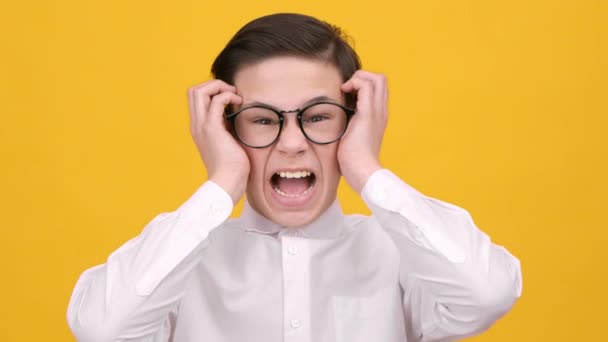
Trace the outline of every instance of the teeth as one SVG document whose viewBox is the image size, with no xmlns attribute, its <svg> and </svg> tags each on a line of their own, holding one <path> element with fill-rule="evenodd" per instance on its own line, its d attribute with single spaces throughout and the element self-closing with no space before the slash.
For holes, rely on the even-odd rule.
<svg viewBox="0 0 608 342">
<path fill-rule="evenodd" d="M 302 196 L 307 194 L 314 186 L 312 184 L 308 189 L 303 192 L 299 194 L 288 194 L 282 191 L 277 187 L 272 188 L 276 191 L 276 192 L 285 197 L 293 198 Z"/>
<path fill-rule="evenodd" d="M 293 171 L 295 172 L 285 171 L 278 172 L 275 174 L 282 178 L 301 178 L 311 176 L 312 172 L 302 170 L 304 171 Z M 272 187 L 276 192 L 282 196 L 292 198 L 299 197 L 305 195 L 310 192 L 310 190 L 314 188 L 314 184 L 310 184 L 310 185 L 304 192 L 297 194 L 288 194 L 282 191 L 277 187 Z"/>
<path fill-rule="evenodd" d="M 297 171 L 293 172 L 285 171 L 275 173 L 279 176 L 283 178 L 298 178 L 307 177 L 311 175 L 311 172 L 309 171 Z"/>
</svg>

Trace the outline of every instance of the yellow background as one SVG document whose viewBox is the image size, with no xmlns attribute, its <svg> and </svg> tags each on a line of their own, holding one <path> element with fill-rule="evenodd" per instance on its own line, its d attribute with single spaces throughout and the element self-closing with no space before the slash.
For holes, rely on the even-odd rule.
<svg viewBox="0 0 608 342">
<path fill-rule="evenodd" d="M 316 1 L 57 1 L 5 1 L 0 12 L 0 68 L 1 244 L 0 252 L 2 341 L 73 341 L 64 319 L 68 300 L 78 276 L 85 269 L 99 263 L 159 213 L 176 209 L 205 179 L 205 172 L 189 133 L 186 94 L 187 87 L 208 80 L 210 63 L 235 31 L 252 18 L 277 11 L 298 11 L 337 23 L 353 37 L 366 69 L 387 74 L 390 88 L 390 117 L 382 154 L 382 163 L 423 192 L 469 209 L 479 227 L 521 259 L 524 276 L 523 296 L 513 310 L 477 341 L 603 341 L 608 307 L 605 264 L 608 259 L 606 211 L 607 181 L 606 142 L 607 117 L 607 6 L 605 1 Z M 339 194 L 346 212 L 368 212 L 361 200 L 343 183 Z"/>
</svg>

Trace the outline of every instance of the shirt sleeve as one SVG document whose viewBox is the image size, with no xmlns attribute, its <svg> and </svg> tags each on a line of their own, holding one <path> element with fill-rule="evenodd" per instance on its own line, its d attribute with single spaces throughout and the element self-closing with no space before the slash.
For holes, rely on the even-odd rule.
<svg viewBox="0 0 608 342">
<path fill-rule="evenodd" d="M 140 235 L 128 241 L 110 255 L 105 264 L 96 266 L 85 271 L 80 277 L 74 289 L 68 306 L 67 317 L 69 327 L 79 342 L 95 341 L 164 341 L 168 339 L 169 328 L 167 323 L 175 312 L 185 287 L 185 279 L 198 262 L 201 250 L 209 244 L 208 236 L 212 230 L 222 224 L 229 216 L 233 208 L 232 199 L 221 187 L 211 181 L 207 181 L 185 202 L 176 211 L 159 214 L 148 223 Z"/>
<path fill-rule="evenodd" d="M 423 195 L 387 169 L 381 169 L 371 175 L 361 192 L 362 197 L 376 218 L 391 238 L 399 251 L 401 259 L 399 272 L 400 284 L 404 292 L 403 305 L 409 337 L 416 341 L 458 340 L 484 331 L 509 310 L 521 295 L 522 281 L 520 262 L 504 248 L 493 243 L 487 235 L 478 229 L 467 211 L 454 205 Z"/>
</svg>

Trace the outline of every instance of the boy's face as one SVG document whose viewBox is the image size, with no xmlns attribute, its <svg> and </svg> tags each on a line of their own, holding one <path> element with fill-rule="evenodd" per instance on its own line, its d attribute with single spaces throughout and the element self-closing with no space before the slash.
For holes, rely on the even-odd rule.
<svg viewBox="0 0 608 342">
<path fill-rule="evenodd" d="M 325 145 L 315 144 L 306 139 L 299 127 L 295 113 L 286 113 L 282 131 L 278 139 L 273 145 L 263 148 L 252 148 L 242 145 L 248 155 L 251 166 L 247 189 L 247 199 L 253 209 L 275 223 L 288 227 L 296 227 L 308 224 L 318 218 L 335 200 L 340 177 L 341 176 L 337 159 L 338 142 Z M 336 67 L 324 62 L 294 57 L 275 57 L 240 69 L 235 76 L 235 85 L 239 94 L 243 99 L 243 107 L 255 102 L 269 105 L 280 110 L 291 110 L 301 108 L 315 98 L 326 97 L 328 101 L 344 104 L 343 96 L 340 87 L 343 82 Z M 311 176 L 303 176 L 299 171 L 311 172 Z M 287 173 L 283 177 L 279 176 L 282 171 Z"/>
</svg>

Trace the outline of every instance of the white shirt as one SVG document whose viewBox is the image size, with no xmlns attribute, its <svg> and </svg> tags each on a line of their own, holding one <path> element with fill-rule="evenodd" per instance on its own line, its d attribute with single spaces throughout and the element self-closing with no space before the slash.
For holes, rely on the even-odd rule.
<svg viewBox="0 0 608 342">
<path fill-rule="evenodd" d="M 111 254 L 106 263 L 86 270 L 77 282 L 70 301 L 67 314 L 68 324 L 79 341 L 270 342 L 386 342 L 456 340 L 485 330 L 512 307 L 522 290 L 520 262 L 503 247 L 493 244 L 487 236 L 476 227 L 467 211 L 458 207 L 423 195 L 408 185 L 388 170 L 382 169 L 371 175 L 362 191 L 361 196 L 372 212 L 372 216 L 344 215 L 337 201 L 312 224 L 299 228 L 282 228 L 258 214 L 246 202 L 241 218 L 228 218 L 233 209 L 232 200 L 223 189 L 209 180 L 175 211 L 160 214 L 147 224 L 143 232 Z"/>
</svg>

